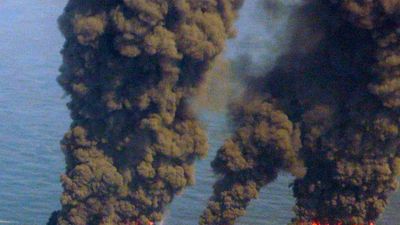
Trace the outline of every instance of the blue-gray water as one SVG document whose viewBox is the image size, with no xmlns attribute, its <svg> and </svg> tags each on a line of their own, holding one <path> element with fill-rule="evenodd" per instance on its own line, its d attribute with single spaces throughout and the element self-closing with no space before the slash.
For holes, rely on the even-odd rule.
<svg viewBox="0 0 400 225">
<path fill-rule="evenodd" d="M 59 53 L 63 43 L 63 39 L 57 29 L 56 20 L 67 0 L 0 0 L 0 193 L 0 224 L 10 222 L 29 225 L 44 224 L 52 211 L 59 208 L 59 198 L 61 191 L 59 176 L 64 171 L 64 159 L 59 147 L 59 142 L 70 123 L 68 112 L 65 106 L 67 99 L 62 99 L 63 93 L 55 81 L 61 61 Z M 195 225 L 212 191 L 212 185 L 215 179 L 209 165 L 217 149 L 229 133 L 225 116 L 221 113 L 204 112 L 200 116 L 209 133 L 210 153 L 207 159 L 197 163 L 197 184 L 175 199 L 167 213 L 165 225 Z M 246 215 L 236 224 L 245 225 L 282 225 L 287 223 L 292 216 L 291 209 L 294 201 L 288 186 L 292 178 L 283 174 L 277 182 L 262 191 L 260 198 L 252 203 Z M 229 56 L 239 53 L 238 48 L 259 25 L 253 21 L 255 15 L 247 12 L 255 8 L 255 0 L 248 0 L 242 12 L 243 16 L 239 22 L 240 32 L 237 40 L 230 43 Z M 400 225 L 400 192 L 393 195 L 391 205 L 385 213 L 382 225 Z"/>
</svg>

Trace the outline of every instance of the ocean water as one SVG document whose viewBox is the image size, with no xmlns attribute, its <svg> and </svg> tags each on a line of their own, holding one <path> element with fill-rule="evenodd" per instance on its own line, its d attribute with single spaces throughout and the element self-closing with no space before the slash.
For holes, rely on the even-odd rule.
<svg viewBox="0 0 400 225">
<path fill-rule="evenodd" d="M 59 141 L 71 122 L 65 104 L 68 100 L 63 98 L 63 92 L 55 81 L 61 61 L 59 52 L 62 47 L 63 39 L 57 28 L 56 19 L 62 12 L 67 0 L 0 0 L 0 224 L 14 224 L 27 225 L 44 224 L 52 211 L 60 208 L 59 197 L 62 190 L 59 181 L 59 175 L 64 171 L 64 159 L 59 147 Z M 208 158 L 197 163 L 197 184 L 189 188 L 171 204 L 167 212 L 164 225 L 195 225 L 212 191 L 212 185 L 216 178 L 213 174 L 209 165 L 219 147 L 230 132 L 224 113 L 204 112 L 200 117 L 209 134 L 210 150 Z M 238 225 L 284 225 L 292 218 L 291 208 L 295 201 L 288 186 L 293 178 L 283 173 L 277 181 L 263 190 L 259 199 L 252 202 L 246 215 L 237 222 Z M 241 14 L 239 37 L 234 41 L 230 42 L 227 55 L 231 57 L 239 52 L 238 47 L 246 43 L 248 48 L 252 49 L 252 42 L 248 43 L 248 36 L 260 28 L 260 23 L 254 23 L 254 11 L 257 7 L 254 0 L 248 0 Z M 400 225 L 400 192 L 391 197 L 391 203 L 379 224 L 386 225 Z M 274 38 L 270 33 L 259 33 L 261 37 Z"/>
</svg>

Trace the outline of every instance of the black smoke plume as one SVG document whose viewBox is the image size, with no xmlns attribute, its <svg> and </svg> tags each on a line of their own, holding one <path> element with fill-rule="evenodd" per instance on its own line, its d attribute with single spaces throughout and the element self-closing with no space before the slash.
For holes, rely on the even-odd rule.
<svg viewBox="0 0 400 225">
<path fill-rule="evenodd" d="M 296 176 L 293 189 L 296 200 L 294 224 L 338 224 L 349 225 L 374 223 L 387 205 L 388 195 L 399 186 L 396 179 L 400 172 L 400 6 L 400 0 L 308 0 L 292 14 L 288 24 L 293 27 L 288 53 L 280 58 L 273 69 L 263 77 L 250 79 L 242 100 L 233 104 L 231 108 L 231 117 L 236 130 L 220 149 L 212 165 L 216 173 L 221 175 L 221 179 L 214 185 L 214 193 L 200 221 L 201 225 L 232 225 L 238 217 L 244 215 L 247 206 L 251 200 L 257 197 L 260 188 L 273 181 L 281 170 L 290 172 Z M 276 6 L 269 2 L 266 6 Z"/>
<path fill-rule="evenodd" d="M 239 0 L 70 0 L 59 20 L 60 27 L 66 39 L 62 53 L 64 63 L 60 70 L 59 82 L 71 99 L 68 104 L 73 122 L 69 130 L 62 141 L 62 148 L 67 161 L 66 172 L 61 178 L 64 191 L 61 198 L 62 209 L 52 214 L 48 224 L 68 225 L 121 224 L 146 224 L 162 220 L 164 209 L 185 187 L 194 183 L 194 162 L 196 158 L 205 156 L 207 152 L 207 141 L 204 131 L 188 106 L 188 100 L 202 81 L 205 73 L 218 54 L 223 51 L 225 40 L 234 34 L 232 23 L 241 4 Z"/>
</svg>

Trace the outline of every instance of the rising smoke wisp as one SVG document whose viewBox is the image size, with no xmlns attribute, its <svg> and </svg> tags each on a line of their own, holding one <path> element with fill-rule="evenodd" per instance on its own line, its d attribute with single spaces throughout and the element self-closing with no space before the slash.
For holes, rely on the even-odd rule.
<svg viewBox="0 0 400 225">
<path fill-rule="evenodd" d="M 400 135 L 399 130 L 400 84 L 400 2 L 395 0 L 379 0 L 361 1 L 351 0 L 335 1 L 321 0 L 306 1 L 292 14 L 289 23 L 293 28 L 288 52 L 279 59 L 273 69 L 264 76 L 249 81 L 243 99 L 231 107 L 232 121 L 236 129 L 234 134 L 220 149 L 212 165 L 214 169 L 221 177 L 214 187 L 214 193 L 200 221 L 201 225 L 232 225 L 238 217 L 243 215 L 251 199 L 256 198 L 260 188 L 273 181 L 281 170 L 290 172 L 296 176 L 293 189 L 296 200 L 294 224 L 308 224 L 315 223 L 352 225 L 374 223 L 385 208 L 389 194 L 397 188 L 397 177 L 400 173 Z"/>
<path fill-rule="evenodd" d="M 191 0 L 70 0 L 59 20 L 60 27 L 66 39 L 62 52 L 64 63 L 60 70 L 59 82 L 71 99 L 68 104 L 73 122 L 71 128 L 62 141 L 62 147 L 67 161 L 66 172 L 61 179 L 64 191 L 61 199 L 62 209 L 53 213 L 48 224 L 70 224 L 83 225 L 106 224 L 146 224 L 152 221 L 160 221 L 167 204 L 187 186 L 194 183 L 194 162 L 196 158 L 205 156 L 207 152 L 207 142 L 205 133 L 189 107 L 188 100 L 202 81 L 205 73 L 216 56 L 222 52 L 226 39 L 234 35 L 232 24 L 242 0 L 209 0 L 205 1 Z"/>
</svg>

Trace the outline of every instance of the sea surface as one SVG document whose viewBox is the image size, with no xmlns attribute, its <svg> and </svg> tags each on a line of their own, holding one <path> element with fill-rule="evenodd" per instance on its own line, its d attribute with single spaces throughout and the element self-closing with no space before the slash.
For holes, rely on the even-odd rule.
<svg viewBox="0 0 400 225">
<path fill-rule="evenodd" d="M 64 170 L 64 157 L 59 148 L 59 142 L 71 122 L 65 105 L 68 100 L 56 82 L 61 59 L 59 52 L 63 44 L 63 39 L 58 30 L 56 21 L 67 0 L 0 0 L 0 224 L 37 225 L 45 224 L 51 212 L 60 208 L 59 197 L 62 190 L 59 181 L 59 176 Z M 172 203 L 167 212 L 164 225 L 196 225 L 199 217 L 212 191 L 212 185 L 216 179 L 210 167 L 210 161 L 214 158 L 216 151 L 230 132 L 225 113 L 205 111 L 199 116 L 209 134 L 210 150 L 208 158 L 197 163 L 197 184 L 189 188 Z M 294 200 L 288 186 L 293 179 L 288 175 L 282 174 L 277 181 L 263 190 L 258 200 L 252 202 L 246 215 L 237 222 L 238 225 L 283 225 L 290 221 Z M 270 57 L 271 62 L 279 51 L 275 48 L 273 52 L 263 45 L 258 45 L 267 38 L 273 46 L 275 36 L 282 37 L 279 27 L 275 26 L 267 31 L 261 17 L 256 15 L 260 10 L 255 0 L 248 0 L 241 13 L 243 17 L 238 21 L 239 33 L 238 38 L 228 44 L 227 57 L 233 57 L 242 51 L 252 52 L 257 57 Z M 384 225 L 400 225 L 400 192 L 391 197 L 391 203 L 379 224 Z"/>
</svg>

